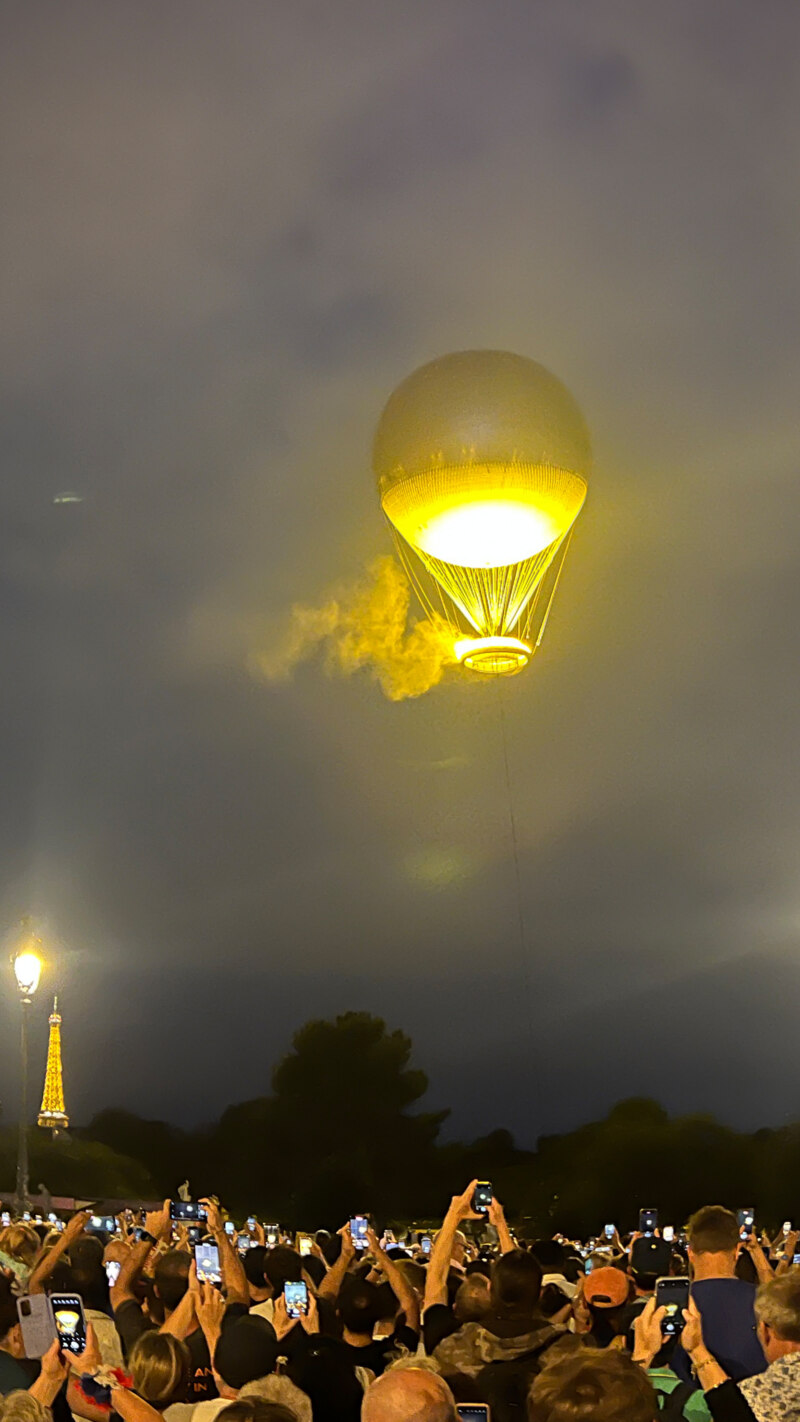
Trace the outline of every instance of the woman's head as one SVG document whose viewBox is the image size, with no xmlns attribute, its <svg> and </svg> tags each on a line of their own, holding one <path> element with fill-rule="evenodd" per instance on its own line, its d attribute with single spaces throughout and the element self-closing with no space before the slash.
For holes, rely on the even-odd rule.
<svg viewBox="0 0 800 1422">
<path fill-rule="evenodd" d="M 40 1246 L 40 1239 L 33 1227 L 25 1223 L 13 1223 L 0 1232 L 0 1249 L 11 1258 L 32 1267 Z"/>
<path fill-rule="evenodd" d="M 658 1415 L 658 1404 L 654 1390 L 645 1372 L 626 1355 L 616 1350 L 585 1349 L 546 1367 L 533 1382 L 529 1399 L 529 1422 L 654 1422 Z"/>
<path fill-rule="evenodd" d="M 169 1334 L 150 1331 L 141 1336 L 132 1349 L 129 1360 L 129 1367 L 136 1392 L 157 1409 L 168 1407 L 171 1403 L 185 1400 L 188 1394 L 191 1377 L 191 1365 L 189 1352 L 185 1344 Z"/>
<path fill-rule="evenodd" d="M 228 1404 L 217 1414 L 218 1418 L 224 1418 L 226 1422 L 297 1422 L 297 1417 L 294 1411 L 282 1403 L 255 1397 L 239 1398 Z"/>
<path fill-rule="evenodd" d="M 50 1410 L 37 1401 L 29 1392 L 20 1390 L 11 1392 L 0 1398 L 0 1422 L 51 1422 Z"/>
</svg>

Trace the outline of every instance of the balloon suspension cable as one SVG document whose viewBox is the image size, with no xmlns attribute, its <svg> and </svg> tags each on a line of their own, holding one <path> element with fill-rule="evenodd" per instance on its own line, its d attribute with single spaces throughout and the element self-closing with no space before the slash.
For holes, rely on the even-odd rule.
<svg viewBox="0 0 800 1422">
<path fill-rule="evenodd" d="M 530 971 L 529 959 L 526 947 L 526 935 L 521 880 L 518 839 L 510 772 L 502 677 L 496 677 L 496 682 L 499 708 L 504 767 L 516 895 L 519 948 L 523 975 L 525 984 L 529 1031 L 532 1041 L 534 1036 L 533 987 Z"/>
</svg>

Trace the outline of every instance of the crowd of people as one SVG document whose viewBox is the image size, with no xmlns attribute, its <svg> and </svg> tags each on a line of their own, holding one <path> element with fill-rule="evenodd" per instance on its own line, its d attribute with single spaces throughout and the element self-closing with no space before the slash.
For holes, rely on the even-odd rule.
<svg viewBox="0 0 800 1422">
<path fill-rule="evenodd" d="M 515 1238 L 499 1201 L 474 1182 L 449 1207 L 440 1228 L 426 1238 L 413 1230 L 377 1233 L 363 1216 L 333 1233 L 289 1238 L 250 1220 L 238 1230 L 215 1199 L 192 1209 L 127 1212 L 101 1229 L 86 1210 L 64 1223 L 11 1220 L 0 1233 L 0 1422 L 106 1422 L 110 1415 L 125 1422 L 407 1422 L 648 1422 L 660 1417 L 721 1422 L 800 1422 L 800 1269 L 794 1262 L 798 1239 L 785 1229 L 772 1243 L 723 1206 L 703 1206 L 674 1239 L 652 1227 L 623 1238 L 611 1225 L 590 1241 Z M 57 1301 L 66 1299 L 80 1327 L 71 1339 L 56 1329 Z M 25 1321 L 46 1316 L 49 1307 L 54 1333 L 36 1341 Z"/>
</svg>

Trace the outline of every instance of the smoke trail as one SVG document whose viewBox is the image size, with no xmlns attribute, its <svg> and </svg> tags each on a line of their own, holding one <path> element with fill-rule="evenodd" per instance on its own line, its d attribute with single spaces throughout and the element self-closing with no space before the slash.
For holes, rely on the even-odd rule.
<svg viewBox="0 0 800 1422">
<path fill-rule="evenodd" d="M 328 672 L 348 676 L 367 669 L 389 699 L 396 701 L 421 695 L 439 682 L 446 667 L 455 664 L 452 633 L 444 619 L 425 619 L 408 624 L 411 587 L 401 567 L 390 557 L 383 557 L 370 566 L 366 580 L 338 589 L 330 599 L 318 606 L 294 604 L 284 644 L 274 652 L 259 653 L 250 660 L 255 671 L 270 681 L 288 680 L 296 666 L 323 648 Z"/>
</svg>

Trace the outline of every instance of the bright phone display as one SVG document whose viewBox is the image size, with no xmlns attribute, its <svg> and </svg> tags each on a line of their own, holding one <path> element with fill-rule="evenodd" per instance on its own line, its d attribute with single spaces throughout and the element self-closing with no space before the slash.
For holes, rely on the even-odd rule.
<svg viewBox="0 0 800 1422">
<path fill-rule="evenodd" d="M 688 1277 L 662 1277 L 657 1280 L 656 1289 L 656 1308 L 665 1307 L 667 1311 L 662 1324 L 662 1334 L 668 1338 L 681 1334 L 685 1324 L 683 1311 L 688 1308 L 690 1292 L 690 1281 Z"/>
<path fill-rule="evenodd" d="M 218 1247 L 215 1243 L 202 1242 L 195 1245 L 194 1251 L 198 1281 L 217 1285 L 221 1284 L 221 1273 Z"/>
<path fill-rule="evenodd" d="M 350 1236 L 356 1249 L 366 1249 L 368 1243 L 367 1236 L 367 1231 L 369 1228 L 369 1222 L 366 1215 L 353 1215 L 350 1221 Z"/>
<path fill-rule="evenodd" d="M 308 1315 L 308 1290 L 305 1282 L 287 1282 L 284 1287 L 284 1297 L 287 1315 L 291 1318 L 297 1318 Z"/>
<path fill-rule="evenodd" d="M 76 1354 L 84 1353 L 86 1346 L 86 1324 L 82 1301 L 79 1295 L 61 1294 L 51 1294 L 50 1298 L 56 1330 L 63 1350 Z"/>
</svg>

